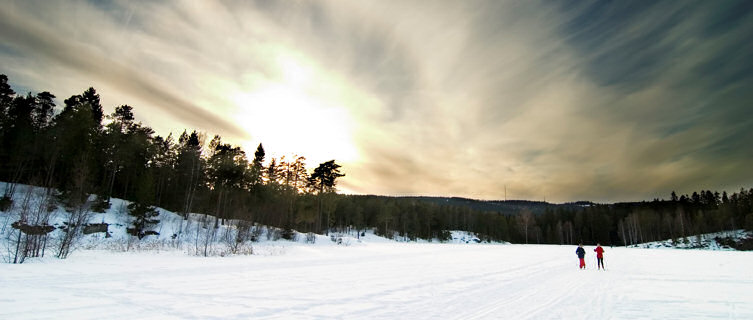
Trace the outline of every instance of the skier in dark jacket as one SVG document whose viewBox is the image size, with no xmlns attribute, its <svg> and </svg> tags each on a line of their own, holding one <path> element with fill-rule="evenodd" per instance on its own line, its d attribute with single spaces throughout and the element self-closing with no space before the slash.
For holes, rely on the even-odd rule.
<svg viewBox="0 0 753 320">
<path fill-rule="evenodd" d="M 582 244 L 579 244 L 578 248 L 576 249 L 576 253 L 580 261 L 580 269 L 584 269 L 586 268 L 585 259 L 585 255 L 586 253 L 584 249 L 583 248 Z"/>
</svg>

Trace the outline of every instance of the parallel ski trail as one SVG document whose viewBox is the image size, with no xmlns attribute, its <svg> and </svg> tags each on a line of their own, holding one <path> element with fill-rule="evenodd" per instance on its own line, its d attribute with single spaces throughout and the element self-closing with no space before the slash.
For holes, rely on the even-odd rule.
<svg viewBox="0 0 753 320">
<path fill-rule="evenodd" d="M 605 256 L 608 271 L 597 271 L 589 258 L 588 270 L 579 270 L 572 246 L 399 244 L 381 243 L 349 247 L 310 246 L 287 248 L 284 255 L 219 258 L 190 257 L 180 254 L 81 252 L 66 261 L 50 259 L 38 264 L 0 265 L 0 319 L 250 319 L 440 319 L 562 319 L 663 318 L 753 319 L 753 297 L 749 293 L 753 280 L 753 256 L 748 253 L 607 248 Z"/>
</svg>

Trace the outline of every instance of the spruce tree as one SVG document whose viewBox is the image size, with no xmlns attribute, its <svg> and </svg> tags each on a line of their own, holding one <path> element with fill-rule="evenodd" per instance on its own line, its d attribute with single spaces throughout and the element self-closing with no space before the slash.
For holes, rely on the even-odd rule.
<svg viewBox="0 0 753 320">
<path fill-rule="evenodd" d="M 263 164 L 265 156 L 265 152 L 262 144 L 260 143 L 257 148 L 254 154 L 254 158 L 251 164 L 250 173 L 250 182 L 252 186 L 252 189 L 262 184 L 263 180 L 263 174 L 264 168 Z"/>
<path fill-rule="evenodd" d="M 151 235 L 159 235 L 159 233 L 150 229 L 160 221 L 156 219 L 159 215 L 155 207 L 138 202 L 134 202 L 128 205 L 128 214 L 133 217 L 132 227 L 127 228 L 127 232 L 131 235 L 136 236 L 140 239 L 142 239 L 146 236 Z"/>
</svg>

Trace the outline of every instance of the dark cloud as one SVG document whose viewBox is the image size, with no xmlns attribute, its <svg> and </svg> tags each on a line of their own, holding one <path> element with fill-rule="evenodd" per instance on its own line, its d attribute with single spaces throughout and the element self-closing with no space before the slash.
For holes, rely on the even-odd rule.
<svg viewBox="0 0 753 320">
<path fill-rule="evenodd" d="M 473 2 L 464 7 L 447 9 L 457 13 L 444 29 L 437 29 L 437 33 L 458 34 L 457 29 L 467 29 L 465 35 L 454 43 L 451 35 L 446 47 L 434 46 L 432 54 L 460 46 L 461 50 L 442 63 L 421 66 L 438 70 L 438 86 L 420 85 L 437 105 L 428 109 L 453 120 L 446 121 L 421 113 L 428 118 L 409 123 L 432 126 L 432 132 L 404 134 L 404 143 L 422 151 L 411 158 L 431 170 L 413 171 L 404 162 L 390 163 L 426 179 L 462 176 L 435 187 L 445 193 L 475 194 L 481 189 L 486 198 L 500 193 L 500 187 L 506 185 L 518 191 L 518 195 L 537 198 L 544 193 L 556 199 L 634 200 L 663 194 L 673 189 L 688 190 L 709 185 L 725 188 L 752 181 L 753 172 L 739 160 L 750 158 L 750 148 L 743 147 L 752 138 L 750 129 L 751 73 L 747 71 L 753 63 L 741 58 L 752 56 L 748 39 L 753 37 L 751 23 L 742 21 L 749 15 L 735 13 L 733 27 L 718 27 L 718 20 L 730 18 L 730 12 L 746 9 L 740 3 L 676 2 L 570 2 L 557 10 L 531 3 Z M 477 157 L 497 158 L 516 170 L 500 170 L 494 162 L 479 161 Z M 480 173 L 464 174 L 464 163 L 481 168 Z M 439 106 L 448 101 L 461 111 L 455 113 Z M 378 177 L 393 175 L 376 174 L 373 183 L 379 185 L 390 183 Z M 462 153 L 465 145 L 477 150 L 473 155 Z M 431 45 L 431 37 L 425 34 L 427 47 Z M 473 187 L 463 184 L 472 180 Z"/>
</svg>

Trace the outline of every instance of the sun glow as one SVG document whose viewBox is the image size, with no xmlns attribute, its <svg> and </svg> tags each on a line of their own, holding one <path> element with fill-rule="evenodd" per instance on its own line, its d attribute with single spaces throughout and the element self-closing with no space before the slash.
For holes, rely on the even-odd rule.
<svg viewBox="0 0 753 320">
<path fill-rule="evenodd" d="M 243 148 L 252 154 L 258 143 L 263 143 L 269 158 L 295 154 L 305 156 L 310 166 L 333 159 L 343 163 L 356 160 L 357 152 L 352 139 L 352 120 L 347 109 L 340 102 L 327 99 L 325 94 L 319 94 L 314 90 L 315 78 L 314 71 L 290 59 L 281 59 L 279 63 L 280 77 L 272 81 L 266 81 L 246 92 L 237 93 L 233 99 L 238 109 L 236 122 L 251 134 L 253 140 L 246 142 Z"/>
</svg>

